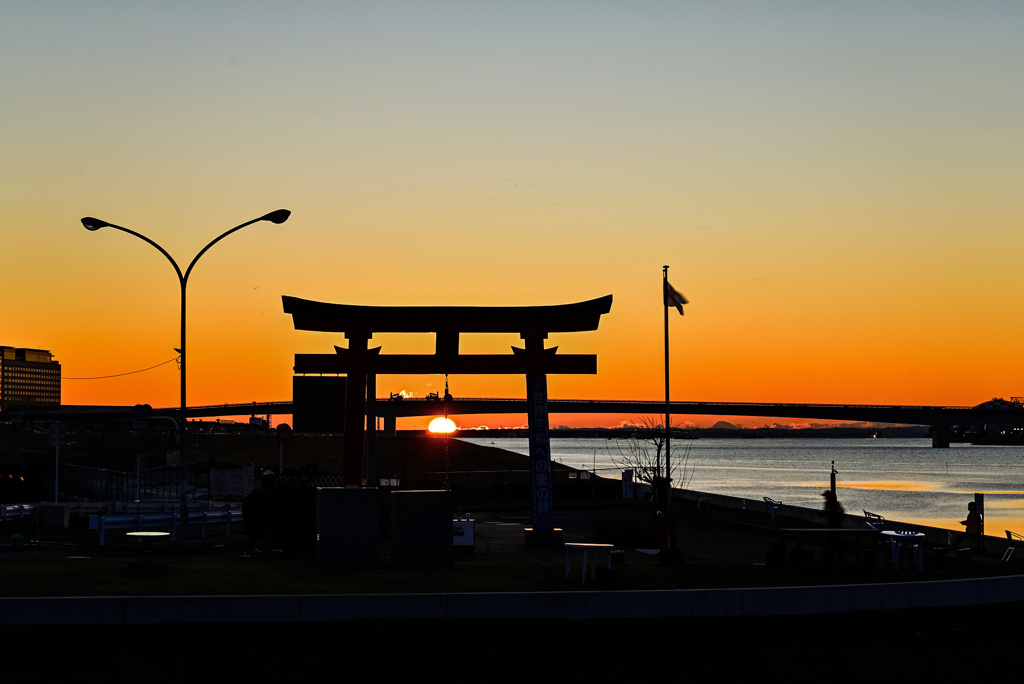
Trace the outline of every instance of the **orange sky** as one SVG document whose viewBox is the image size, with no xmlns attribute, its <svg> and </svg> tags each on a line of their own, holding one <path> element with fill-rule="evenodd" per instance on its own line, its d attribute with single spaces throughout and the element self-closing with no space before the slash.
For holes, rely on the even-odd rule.
<svg viewBox="0 0 1024 684">
<path fill-rule="evenodd" d="M 942 404 L 968 404 L 1024 393 L 1015 353 L 1024 328 L 1016 311 L 1024 202 L 1024 98 L 1021 6 L 868 2 L 845 8 L 787 2 L 733 6 L 593 3 L 429 9 L 414 5 L 268 4 L 249 10 L 194 5 L 33 7 L 5 8 L 0 26 L 4 117 L 0 130 L 4 236 L 0 277 L 5 296 L 1 344 L 51 349 L 69 378 L 123 373 L 167 361 L 178 344 L 178 290 L 173 270 L 151 246 L 111 229 L 87 233 L 78 220 L 91 215 L 146 233 L 185 265 L 207 241 L 234 225 L 281 207 L 295 212 L 285 225 L 258 224 L 228 238 L 202 258 L 189 283 L 190 404 L 290 399 L 292 354 L 331 352 L 336 336 L 296 332 L 281 307 L 281 294 L 361 305 L 552 305 L 614 294 L 614 305 L 597 332 L 553 336 L 562 351 L 598 354 L 598 375 L 549 378 L 552 398 L 657 398 L 662 396 L 661 265 L 671 264 L 671 282 L 692 301 L 684 318 L 672 315 L 673 398 L 681 400 Z M 173 364 L 116 380 L 65 380 L 64 403 L 175 405 L 178 378 Z M 455 396 L 524 396 L 522 378 L 452 377 Z M 378 393 L 436 391 L 443 377 L 384 377 Z M 426 335 L 409 342 L 385 336 L 384 353 L 432 348 Z M 504 351 L 517 339 L 465 340 L 463 351 Z M 553 417 L 552 424 L 593 424 L 585 417 Z"/>
</svg>

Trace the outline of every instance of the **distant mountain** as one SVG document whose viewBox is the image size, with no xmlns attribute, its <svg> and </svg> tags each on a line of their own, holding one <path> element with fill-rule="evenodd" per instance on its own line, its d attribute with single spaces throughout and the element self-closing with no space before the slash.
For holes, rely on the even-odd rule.
<svg viewBox="0 0 1024 684">
<path fill-rule="evenodd" d="M 741 427 L 726 421 L 720 420 L 715 423 L 711 428 L 712 429 L 734 430 L 738 430 L 742 429 Z"/>
</svg>

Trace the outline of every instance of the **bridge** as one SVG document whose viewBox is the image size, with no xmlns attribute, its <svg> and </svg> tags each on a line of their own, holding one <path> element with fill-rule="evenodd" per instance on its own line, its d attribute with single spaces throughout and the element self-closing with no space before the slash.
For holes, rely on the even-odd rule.
<svg viewBox="0 0 1024 684">
<path fill-rule="evenodd" d="M 932 426 L 933 446 L 948 446 L 951 426 L 1024 425 L 1024 406 L 1007 402 L 990 407 L 991 401 L 978 407 L 960 406 L 917 406 L 895 405 L 776 403 L 769 402 L 671 402 L 671 414 L 676 415 L 711 415 L 757 417 L 778 417 L 814 420 L 842 420 Z M 582 414 L 593 413 L 631 415 L 664 414 L 664 401 L 549 399 L 549 414 Z M 442 416 L 446 409 L 444 400 L 439 398 L 389 398 L 376 400 L 376 415 L 383 417 L 385 434 L 394 434 L 399 417 Z M 488 398 L 451 399 L 447 404 L 448 415 L 526 414 L 526 399 Z M 0 415 L 0 420 L 19 418 L 39 420 L 58 420 L 122 418 L 131 413 L 133 407 L 100 407 L 66 406 L 59 411 L 26 412 L 22 415 Z M 266 414 L 292 414 L 292 401 L 242 403 L 189 407 L 189 417 L 206 417 Z M 178 408 L 154 408 L 154 415 L 176 417 Z"/>
<path fill-rule="evenodd" d="M 933 446 L 949 446 L 950 428 L 956 426 L 1002 425 L 1024 423 L 1024 406 L 985 408 L 962 406 L 924 406 L 729 402 L 670 402 L 670 412 L 674 415 L 712 415 L 758 417 L 780 417 L 806 419 L 874 422 L 932 426 Z M 555 414 L 613 413 L 618 414 L 663 414 L 666 410 L 664 401 L 620 400 L 564 400 L 550 399 L 548 412 Z M 396 418 L 427 415 L 443 415 L 446 403 L 440 399 L 399 399 L 377 400 L 377 414 L 384 417 L 385 433 L 394 433 Z M 453 399 L 448 403 L 447 414 L 455 415 L 521 413 L 525 411 L 525 400 L 505 399 Z"/>
</svg>

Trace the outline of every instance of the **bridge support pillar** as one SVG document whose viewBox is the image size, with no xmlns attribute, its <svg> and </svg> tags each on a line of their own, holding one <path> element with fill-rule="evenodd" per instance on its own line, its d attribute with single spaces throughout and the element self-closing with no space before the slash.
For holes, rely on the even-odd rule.
<svg viewBox="0 0 1024 684">
<path fill-rule="evenodd" d="M 385 411 L 383 414 L 383 431 L 386 436 L 393 437 L 397 435 L 397 417 L 394 411 Z"/>
<path fill-rule="evenodd" d="M 935 448 L 948 448 L 950 445 L 950 431 L 948 426 L 944 424 L 931 425 L 932 447 Z"/>
</svg>

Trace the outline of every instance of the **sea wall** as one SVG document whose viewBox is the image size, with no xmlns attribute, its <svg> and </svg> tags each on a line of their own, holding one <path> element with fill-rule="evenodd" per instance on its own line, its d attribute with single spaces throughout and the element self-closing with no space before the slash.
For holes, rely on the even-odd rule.
<svg viewBox="0 0 1024 684">
<path fill-rule="evenodd" d="M 547 620 L 614 620 L 634 618 L 773 617 L 1011 604 L 1024 602 L 1024 575 L 945 581 L 819 586 L 632 591 L 333 595 L 231 596 L 126 596 L 104 597 L 0 598 L 0 621 L 6 628 L 51 625 L 109 626 L 177 625 L 267 623 L 416 621 Z"/>
</svg>

